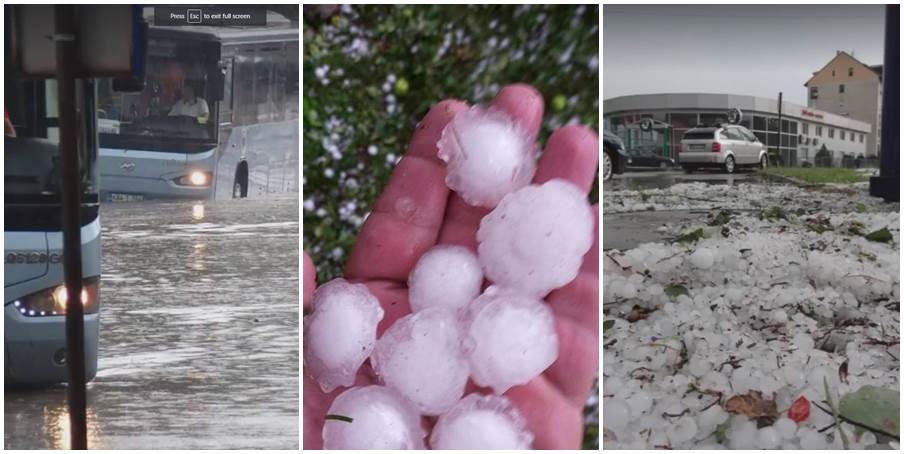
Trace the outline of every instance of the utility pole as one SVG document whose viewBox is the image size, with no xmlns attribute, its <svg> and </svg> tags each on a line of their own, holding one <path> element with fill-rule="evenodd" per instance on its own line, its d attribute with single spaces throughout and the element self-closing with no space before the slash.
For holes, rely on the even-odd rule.
<svg viewBox="0 0 904 454">
<path fill-rule="evenodd" d="M 67 295 L 65 320 L 66 340 L 66 363 L 69 375 L 68 396 L 70 431 L 70 449 L 87 450 L 86 374 L 84 339 L 84 312 L 81 299 L 83 274 L 82 270 L 80 206 L 82 193 L 79 158 L 79 146 L 86 146 L 80 138 L 82 134 L 79 128 L 76 106 L 76 81 L 79 71 L 79 49 L 76 5 L 55 5 L 55 27 L 56 67 L 57 71 L 60 150 L 62 165 L 62 178 L 61 191 L 63 240 L 64 278 Z M 82 112 L 82 115 L 94 115 L 94 112 Z"/>
<path fill-rule="evenodd" d="M 778 98 L 778 142 L 777 140 L 778 148 L 778 155 L 781 162 L 784 166 L 784 159 L 781 148 L 782 144 L 782 113 L 783 97 L 783 93 L 779 91 Z"/>
<path fill-rule="evenodd" d="M 900 4 L 888 4 L 885 9 L 885 37 L 883 75 L 882 80 L 883 88 L 881 126 L 882 124 L 880 162 L 880 174 L 870 178 L 870 195 L 883 198 L 887 202 L 898 202 L 900 198 L 900 176 L 899 172 L 900 152 L 900 140 L 899 133 L 900 115 L 899 111 L 900 75 L 899 71 L 900 61 Z"/>
</svg>

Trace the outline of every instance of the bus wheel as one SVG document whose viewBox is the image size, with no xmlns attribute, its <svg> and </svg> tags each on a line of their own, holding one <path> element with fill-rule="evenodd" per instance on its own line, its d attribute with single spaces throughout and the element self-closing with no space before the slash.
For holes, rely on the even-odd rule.
<svg viewBox="0 0 904 454">
<path fill-rule="evenodd" d="M 248 189 L 248 168 L 246 162 L 242 161 L 236 169 L 233 188 L 233 198 L 243 198 L 247 197 Z"/>
</svg>

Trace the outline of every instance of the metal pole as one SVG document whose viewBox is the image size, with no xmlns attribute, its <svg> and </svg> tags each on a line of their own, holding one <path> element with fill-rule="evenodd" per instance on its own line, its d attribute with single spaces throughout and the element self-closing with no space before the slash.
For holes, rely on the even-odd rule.
<svg viewBox="0 0 904 454">
<path fill-rule="evenodd" d="M 55 32 L 58 99 L 60 150 L 62 165 L 62 181 L 61 190 L 63 241 L 64 277 L 67 292 L 66 315 L 66 362 L 69 374 L 68 397 L 70 428 L 70 449 L 87 449 L 86 386 L 84 335 L 84 315 L 81 301 L 82 277 L 80 205 L 82 191 L 79 170 L 79 131 L 77 122 L 76 81 L 79 60 L 76 14 L 76 5 L 55 5 Z"/>
<path fill-rule="evenodd" d="M 899 173 L 900 149 L 899 125 L 900 119 L 899 107 L 900 103 L 899 95 L 900 91 L 899 69 L 900 63 L 900 6 L 896 4 L 886 5 L 884 64 L 882 82 L 883 86 L 881 126 L 880 176 L 870 178 L 870 195 L 883 198 L 887 202 L 897 202 L 900 198 L 900 177 Z"/>
<path fill-rule="evenodd" d="M 781 161 L 783 167 L 784 165 L 784 159 L 781 147 L 782 145 L 782 115 L 783 93 L 779 91 L 778 98 L 778 153 L 779 158 Z"/>
</svg>

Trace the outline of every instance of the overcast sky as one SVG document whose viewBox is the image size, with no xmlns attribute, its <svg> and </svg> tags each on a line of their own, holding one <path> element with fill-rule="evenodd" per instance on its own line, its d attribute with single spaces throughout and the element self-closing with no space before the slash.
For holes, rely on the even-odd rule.
<svg viewBox="0 0 904 454">
<path fill-rule="evenodd" d="M 806 89 L 803 85 L 813 72 L 819 70 L 840 50 L 850 52 L 859 60 L 869 65 L 881 64 L 883 55 L 884 5 L 744 5 L 730 6 L 708 5 L 604 5 L 603 98 L 634 94 L 684 92 L 730 93 L 775 98 L 781 90 L 785 100 L 806 106 Z"/>
</svg>

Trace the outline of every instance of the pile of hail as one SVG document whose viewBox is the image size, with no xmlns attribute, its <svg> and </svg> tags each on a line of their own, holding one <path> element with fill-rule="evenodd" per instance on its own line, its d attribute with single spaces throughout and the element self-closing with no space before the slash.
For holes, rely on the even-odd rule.
<svg viewBox="0 0 904 454">
<path fill-rule="evenodd" d="M 553 314 L 543 299 L 551 290 L 564 286 L 576 277 L 584 254 L 592 247 L 594 215 L 584 193 L 567 181 L 554 179 L 539 185 L 530 184 L 535 171 L 534 146 L 529 134 L 504 112 L 474 108 L 457 114 L 445 128 L 437 145 L 439 158 L 447 164 L 446 184 L 469 204 L 492 209 L 479 223 L 477 252 L 459 245 L 438 245 L 422 254 L 410 274 L 408 284 L 411 313 L 397 320 L 377 339 L 377 325 L 384 315 L 379 302 L 364 285 L 338 278 L 320 287 L 313 296 L 313 311 L 304 320 L 304 370 L 327 392 L 354 385 L 356 376 L 368 358 L 379 384 L 352 387 L 339 394 L 328 410 L 322 433 L 325 449 L 421 449 L 428 445 L 434 449 L 529 449 L 534 437 L 521 414 L 503 394 L 513 386 L 525 384 L 545 371 L 558 357 L 558 342 Z M 469 380 L 495 394 L 465 393 Z M 428 440 L 423 428 L 432 427 Z"/>
</svg>

